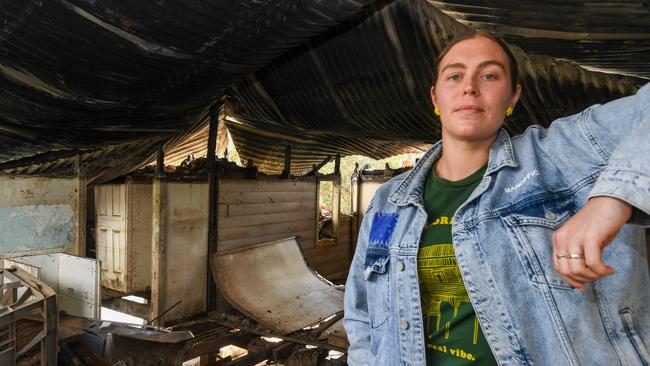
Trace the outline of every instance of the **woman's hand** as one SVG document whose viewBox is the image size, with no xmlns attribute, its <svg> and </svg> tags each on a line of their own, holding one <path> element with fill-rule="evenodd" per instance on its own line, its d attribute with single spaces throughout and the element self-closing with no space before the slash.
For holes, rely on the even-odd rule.
<svg viewBox="0 0 650 366">
<path fill-rule="evenodd" d="M 586 205 L 560 227 L 553 235 L 553 260 L 554 268 L 568 284 L 584 292 L 587 283 L 614 273 L 614 269 L 603 262 L 601 257 L 603 249 L 613 240 L 622 227 L 628 220 L 632 213 L 632 207 L 624 201 L 615 198 L 604 196 L 598 196 L 588 200 Z"/>
</svg>

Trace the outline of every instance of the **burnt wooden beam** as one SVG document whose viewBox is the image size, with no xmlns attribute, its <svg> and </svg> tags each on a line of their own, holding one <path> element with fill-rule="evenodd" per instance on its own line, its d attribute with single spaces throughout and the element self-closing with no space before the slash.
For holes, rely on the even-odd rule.
<svg viewBox="0 0 650 366">
<path fill-rule="evenodd" d="M 333 350 L 341 352 L 347 352 L 347 350 L 322 341 L 305 339 L 289 335 L 285 335 L 254 327 L 246 326 L 240 323 L 222 319 L 220 320 L 213 319 L 216 323 L 225 327 L 236 328 L 249 333 L 260 335 L 260 336 L 277 338 L 297 344 L 317 346 L 324 349 Z"/>
<path fill-rule="evenodd" d="M 158 149 L 156 153 L 156 164 L 155 173 L 157 178 L 164 178 L 165 174 L 164 156 L 164 152 L 162 144 Z"/>
<path fill-rule="evenodd" d="M 141 318 L 147 320 L 150 316 L 150 309 L 149 305 L 139 303 L 121 298 L 116 298 L 107 299 L 102 301 L 102 306 L 116 311 L 124 313 Z"/>
<path fill-rule="evenodd" d="M 337 154 L 335 158 L 335 163 L 334 174 L 340 177 L 341 175 L 340 167 L 341 163 L 341 155 L 339 154 Z"/>
<path fill-rule="evenodd" d="M 74 164 L 74 170 L 77 177 L 77 202 L 76 206 L 77 212 L 76 218 L 77 222 L 77 226 L 75 234 L 76 236 L 76 241 L 72 249 L 72 254 L 82 257 L 87 257 L 86 236 L 87 202 L 87 181 L 83 163 L 83 159 L 81 154 L 78 154 L 75 159 Z M 99 316 L 99 312 L 95 315 Z"/>
<path fill-rule="evenodd" d="M 290 178 L 291 176 L 291 144 L 288 144 L 285 149 L 285 154 L 284 169 L 282 173 L 281 174 L 281 178 Z"/>
<path fill-rule="evenodd" d="M 271 344 L 263 349 L 255 352 L 250 352 L 245 356 L 234 360 L 225 364 L 229 366 L 252 366 L 256 365 L 265 360 L 272 360 L 274 356 L 277 352 L 281 352 L 289 347 L 294 346 L 289 343 L 283 342 L 275 344 Z"/>
<path fill-rule="evenodd" d="M 333 156 L 329 155 L 323 161 L 317 165 L 314 165 L 312 169 L 309 173 L 306 174 L 307 176 L 316 175 L 321 168 L 331 161 L 332 157 Z"/>
<path fill-rule="evenodd" d="M 259 171 L 258 167 L 255 166 L 254 163 L 253 159 L 248 159 L 246 165 L 243 176 L 244 179 L 257 179 L 259 176 Z"/>
<path fill-rule="evenodd" d="M 209 354 L 227 345 L 234 345 L 238 347 L 243 348 L 254 338 L 258 336 L 247 332 L 239 331 L 234 332 L 229 328 L 220 327 L 204 334 L 197 334 L 194 339 L 187 341 L 185 347 L 185 360 L 193 359 L 193 358 Z"/>
<path fill-rule="evenodd" d="M 341 157 L 338 153 L 335 158 L 335 166 L 334 173 L 335 179 L 333 180 L 332 191 L 332 219 L 333 237 L 338 240 L 339 226 L 340 220 L 341 188 L 341 178 L 340 165 Z"/>
<path fill-rule="evenodd" d="M 207 245 L 208 249 L 207 262 L 207 268 L 210 268 L 210 259 L 212 255 L 217 252 L 218 201 L 218 196 L 219 186 L 215 156 L 217 145 L 218 112 L 216 104 L 210 108 L 209 115 L 210 115 L 208 141 L 207 161 L 208 177 L 208 198 L 209 202 L 208 209 L 208 241 Z M 216 309 L 217 299 L 217 291 L 215 282 L 211 271 L 207 270 L 206 310 L 210 311 Z"/>
</svg>

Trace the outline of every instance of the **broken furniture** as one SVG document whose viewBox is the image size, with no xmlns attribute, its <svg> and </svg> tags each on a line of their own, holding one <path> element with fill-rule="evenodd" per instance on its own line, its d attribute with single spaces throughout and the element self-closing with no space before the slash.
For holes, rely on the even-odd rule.
<svg viewBox="0 0 650 366">
<path fill-rule="evenodd" d="M 57 366 L 57 327 L 58 321 L 56 293 L 48 286 L 20 268 L 12 267 L 10 268 L 0 269 L 0 282 L 2 286 L 0 300 L 0 365 L 7 366 L 17 365 L 18 362 L 28 360 L 29 364 L 47 366 Z"/>
<path fill-rule="evenodd" d="M 61 317 L 59 328 L 60 344 L 70 350 L 74 357 L 91 362 L 92 365 L 110 365 L 121 364 L 127 366 L 154 365 L 165 366 L 173 366 L 180 365 L 185 359 L 185 343 L 193 338 L 191 331 L 171 331 L 152 326 L 130 324 L 78 317 L 65 315 Z"/>
<path fill-rule="evenodd" d="M 13 266 L 21 268 L 50 287 L 57 295 L 57 309 L 72 315 L 94 318 L 99 318 L 101 310 L 100 279 L 99 263 L 96 259 L 78 257 L 62 253 L 52 253 L 48 254 L 34 255 L 4 259 L 4 267 L 8 268 Z"/>
</svg>

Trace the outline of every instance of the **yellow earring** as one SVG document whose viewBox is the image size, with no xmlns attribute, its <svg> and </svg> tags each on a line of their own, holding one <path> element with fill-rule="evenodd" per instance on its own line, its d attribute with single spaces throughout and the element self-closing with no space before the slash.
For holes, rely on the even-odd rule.
<svg viewBox="0 0 650 366">
<path fill-rule="evenodd" d="M 511 106 L 507 108 L 505 115 L 508 117 L 510 117 L 513 113 L 513 106 L 512 108 Z"/>
<path fill-rule="evenodd" d="M 440 111 L 438 107 L 436 106 L 434 110 L 434 113 L 438 116 L 440 116 Z"/>
</svg>

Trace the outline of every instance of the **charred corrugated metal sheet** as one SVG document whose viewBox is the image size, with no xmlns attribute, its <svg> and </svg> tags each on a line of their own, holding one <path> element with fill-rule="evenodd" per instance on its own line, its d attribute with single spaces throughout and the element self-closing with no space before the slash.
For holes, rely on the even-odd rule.
<svg viewBox="0 0 650 366">
<path fill-rule="evenodd" d="M 646 1 L 621 1 L 599 2 L 567 1 L 496 1 L 472 0 L 450 1 L 427 0 L 432 4 L 463 24 L 472 28 L 495 32 L 530 53 L 541 54 L 575 61 L 581 65 L 602 71 L 650 79 L 650 3 Z"/>
<path fill-rule="evenodd" d="M 105 160 L 99 170 L 87 169 L 90 180 L 119 175 L 119 171 L 109 172 L 112 168 L 134 167 L 150 158 L 159 143 L 191 127 L 206 114 L 207 108 L 219 98 L 224 88 L 244 75 L 260 68 L 279 55 L 357 13 L 370 0 L 340 0 L 323 2 L 267 1 L 186 0 L 146 2 L 58 0 L 54 1 L 1 1 L 0 6 L 0 53 L 0 142 L 3 147 L 0 157 L 0 170 L 10 169 L 15 173 L 41 173 L 41 169 L 17 169 L 33 161 L 50 166 L 55 171 L 66 170 L 70 160 L 66 155 L 76 156 L 81 148 L 109 155 L 110 146 L 136 140 L 124 154 L 139 157 L 125 165 L 125 157 L 116 152 Z"/>
<path fill-rule="evenodd" d="M 229 119 L 227 124 L 239 153 L 242 159 L 252 159 L 261 171 L 280 173 L 284 167 L 285 147 L 291 144 L 291 170 L 293 174 L 305 174 L 328 156 L 333 157 L 337 154 L 347 155 L 362 154 L 378 159 L 402 153 L 423 152 L 429 145 L 413 143 L 406 139 L 382 139 L 340 134 L 335 131 L 321 131 L 302 128 L 294 128 L 277 125 L 263 124 L 257 125 L 249 121 Z"/>
<path fill-rule="evenodd" d="M 297 137 L 311 141 L 296 144 L 292 154 L 295 172 L 303 171 L 328 154 L 359 153 L 379 158 L 435 141 L 439 136 L 428 95 L 436 55 L 446 42 L 468 26 L 492 30 L 504 36 L 516 49 L 522 64 L 524 99 L 506 126 L 513 134 L 533 123 L 545 124 L 556 117 L 577 111 L 589 105 L 633 92 L 643 78 L 650 78 L 650 7 L 648 1 L 620 1 L 600 4 L 574 1 L 516 2 L 397 0 L 276 1 L 170 0 L 151 2 L 125 2 L 114 0 L 87 0 L 17 1 L 1 0 L 0 11 L 0 171 L 12 174 L 76 175 L 75 164 L 80 166 L 91 182 L 112 179 L 150 160 L 161 143 L 176 159 L 194 148 L 180 146 L 184 140 L 198 149 L 210 105 L 225 103 L 226 111 L 242 124 L 229 126 L 243 159 L 252 158 L 262 169 L 276 173 L 283 163 L 285 145 Z"/>
<path fill-rule="evenodd" d="M 320 148 L 383 157 L 438 140 L 440 131 L 439 124 L 434 117 L 429 95 L 437 54 L 447 41 L 468 28 L 424 1 L 396 1 L 389 4 L 370 7 L 336 31 L 316 39 L 241 80 L 232 88 L 231 109 L 238 119 L 247 121 L 247 129 L 230 124 L 241 156 L 263 162 L 264 168 L 280 172 L 283 146 L 279 140 L 271 138 L 255 138 L 249 134 L 272 128 L 296 131 L 302 136 L 317 136 Z M 513 49 L 520 63 L 521 82 L 524 90 L 522 100 L 514 116 L 505 123 L 511 133 L 519 133 L 532 123 L 545 125 L 557 117 L 577 112 L 592 104 L 631 93 L 635 89 L 634 80 L 620 76 L 588 71 L 574 63 L 541 55 L 528 54 L 515 45 Z M 293 159 L 308 161 L 308 156 L 297 156 L 292 149 Z M 310 165 L 293 162 L 300 169 Z"/>
</svg>

